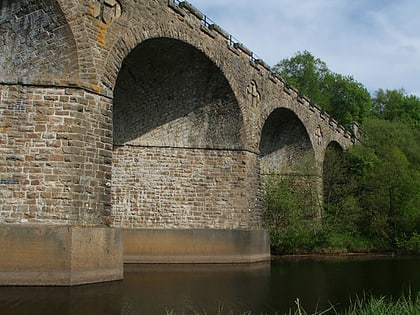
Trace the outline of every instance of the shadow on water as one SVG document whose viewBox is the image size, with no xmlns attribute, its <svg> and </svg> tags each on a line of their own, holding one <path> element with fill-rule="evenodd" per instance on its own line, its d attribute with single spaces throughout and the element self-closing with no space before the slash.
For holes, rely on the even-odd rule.
<svg viewBox="0 0 420 315">
<path fill-rule="evenodd" d="M 410 288 L 413 293 L 420 292 L 420 274 L 418 270 L 420 257 L 375 257 L 358 256 L 354 257 L 327 257 L 283 258 L 275 259 L 270 263 L 234 265 L 125 265 L 125 281 L 74 287 L 0 287 L 0 314 L 165 314 L 165 310 L 173 310 L 177 313 L 190 314 L 197 312 L 214 314 L 221 305 L 226 312 L 232 311 L 236 314 L 251 311 L 255 314 L 265 314 L 284 313 L 295 306 L 294 302 L 298 297 L 306 311 L 327 308 L 331 303 L 340 308 L 347 306 L 350 297 L 361 296 L 365 293 L 377 296 L 387 295 L 398 298 L 403 292 L 407 293 Z"/>
</svg>

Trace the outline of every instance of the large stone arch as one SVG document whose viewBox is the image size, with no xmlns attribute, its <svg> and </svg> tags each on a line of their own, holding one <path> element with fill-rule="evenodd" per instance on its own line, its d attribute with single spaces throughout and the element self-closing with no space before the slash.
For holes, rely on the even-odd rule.
<svg viewBox="0 0 420 315">
<path fill-rule="evenodd" d="M 162 16 L 153 23 L 149 23 L 145 24 L 141 23 L 133 25 L 125 30 L 123 34 L 116 34 L 114 40 L 106 53 L 105 60 L 103 68 L 100 72 L 99 86 L 105 93 L 111 96 L 122 66 L 124 58 L 138 46 L 138 44 L 154 38 L 167 38 L 181 41 L 193 47 L 201 52 L 218 67 L 230 84 L 234 93 L 238 97 L 236 93 L 234 76 L 231 70 L 231 60 L 226 58 L 227 49 L 225 38 L 210 38 L 204 33 L 197 32 L 197 29 L 192 27 L 184 21 L 180 21 L 175 15 L 165 15 L 165 12 L 159 12 Z M 212 45 L 208 45 L 209 39 Z"/>
<path fill-rule="evenodd" d="M 241 150 L 243 122 L 241 110 L 230 85 L 219 68 L 202 52 L 190 44 L 173 38 L 159 37 L 140 42 L 123 60 L 114 91 L 113 117 L 114 125 L 113 179 L 112 184 L 113 193 L 112 204 L 113 222 L 115 226 L 131 228 L 249 228 L 259 223 L 254 222 L 250 210 L 253 206 L 249 192 L 255 189 L 255 162 L 250 154 Z"/>
</svg>

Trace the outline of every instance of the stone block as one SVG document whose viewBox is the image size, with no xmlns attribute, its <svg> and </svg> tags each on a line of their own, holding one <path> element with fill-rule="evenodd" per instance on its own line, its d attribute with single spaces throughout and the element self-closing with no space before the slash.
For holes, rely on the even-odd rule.
<svg viewBox="0 0 420 315">
<path fill-rule="evenodd" d="M 207 229 L 124 229 L 124 263 L 249 263 L 270 260 L 270 255 L 269 236 L 267 230 L 229 230 Z"/>
<path fill-rule="evenodd" d="M 119 280 L 123 278 L 123 256 L 121 231 L 116 229 L 97 227 L 60 226 L 44 225 L 0 225 L 0 247 L 2 251 L 0 258 L 0 285 L 37 286 L 45 285 L 52 286 L 68 286 L 108 281 Z"/>
</svg>

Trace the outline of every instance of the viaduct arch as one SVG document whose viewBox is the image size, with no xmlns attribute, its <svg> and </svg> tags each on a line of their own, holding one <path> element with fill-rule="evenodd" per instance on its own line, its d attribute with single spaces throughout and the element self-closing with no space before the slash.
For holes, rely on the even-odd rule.
<svg viewBox="0 0 420 315">
<path fill-rule="evenodd" d="M 283 166 L 293 163 L 304 154 L 310 154 L 321 179 L 325 150 L 332 141 L 347 149 L 356 139 L 333 119 L 273 73 L 268 66 L 241 43 L 234 42 L 226 31 L 214 24 L 188 2 L 171 0 L 140 1 L 134 0 L 6 0 L 1 3 L 0 24 L 0 144 L 0 235 L 3 245 L 10 254 L 6 260 L 0 260 L 0 284 L 76 284 L 122 278 L 122 262 L 238 262 L 263 260 L 269 258 L 268 235 L 262 229 L 260 195 L 261 174 L 272 170 L 281 172 Z M 21 253 L 37 245 L 37 254 L 27 258 Z M 40 279 L 34 283 L 32 269 L 39 273 Z M 46 267 L 45 256 L 56 258 Z M 50 270 L 55 263 L 57 271 L 52 277 Z M 100 271 L 92 275 L 92 265 Z"/>
</svg>

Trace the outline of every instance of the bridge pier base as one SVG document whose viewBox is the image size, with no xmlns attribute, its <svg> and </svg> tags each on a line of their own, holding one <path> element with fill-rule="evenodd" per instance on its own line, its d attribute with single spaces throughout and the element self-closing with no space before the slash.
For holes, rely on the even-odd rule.
<svg viewBox="0 0 420 315">
<path fill-rule="evenodd" d="M 158 229 L 120 229 L 100 227 L 59 226 L 49 225 L 10 225 L 2 224 L 0 228 L 0 247 L 2 251 L 0 258 L 0 286 L 69 286 L 117 280 L 123 279 L 123 269 L 124 263 L 130 264 L 139 263 L 164 263 L 168 264 L 185 263 L 251 263 L 270 260 L 269 236 L 267 230 L 233 230 L 199 229 L 172 230 Z"/>
<path fill-rule="evenodd" d="M 44 225 L 0 225 L 0 246 L 1 250 L 0 261 L 0 285 L 55 286 L 67 286 L 117 280 L 123 279 L 123 262 L 122 239 L 121 231 L 117 229 L 98 227 L 57 226 Z"/>
<path fill-rule="evenodd" d="M 270 255 L 269 236 L 267 230 L 229 230 L 207 229 L 124 229 L 124 263 L 249 263 L 270 260 Z"/>
</svg>

